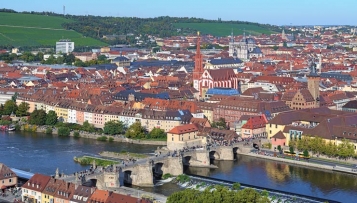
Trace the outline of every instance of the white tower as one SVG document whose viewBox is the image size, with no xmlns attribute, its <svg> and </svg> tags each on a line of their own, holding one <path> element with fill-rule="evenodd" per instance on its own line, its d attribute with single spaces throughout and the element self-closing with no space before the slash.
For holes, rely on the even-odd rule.
<svg viewBox="0 0 357 203">
<path fill-rule="evenodd" d="M 321 50 L 320 48 L 319 60 L 319 64 L 318 62 L 317 67 L 319 75 L 321 75 L 322 69 L 322 57 Z"/>
</svg>

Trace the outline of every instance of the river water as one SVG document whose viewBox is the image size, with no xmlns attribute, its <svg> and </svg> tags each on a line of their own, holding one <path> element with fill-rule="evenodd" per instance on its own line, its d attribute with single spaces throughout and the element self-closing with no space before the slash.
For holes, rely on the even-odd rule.
<svg viewBox="0 0 357 203">
<path fill-rule="evenodd" d="M 312 196 L 334 200 L 342 202 L 351 203 L 357 202 L 357 176 L 334 172 L 317 170 L 296 166 L 245 156 L 238 155 L 237 161 L 215 161 L 214 164 L 218 166 L 218 169 L 197 168 L 188 168 L 185 172 L 188 174 L 192 174 L 232 181 L 268 188 Z M 100 151 L 114 151 L 119 152 L 122 150 L 139 153 L 153 153 L 157 146 L 139 145 L 124 143 L 111 143 L 82 138 L 78 139 L 72 138 L 64 138 L 40 134 L 22 133 L 9 133 L 0 132 L 0 162 L 1 162 L 11 167 L 30 171 L 33 173 L 41 173 L 49 175 L 53 175 L 58 166 L 60 172 L 67 174 L 89 168 L 86 166 L 81 166 L 73 161 L 73 157 L 85 155 L 97 156 Z M 150 188 L 141 188 L 142 190 L 155 192 L 168 195 L 175 191 L 183 189 L 173 183 L 166 183 L 166 184 Z"/>
</svg>

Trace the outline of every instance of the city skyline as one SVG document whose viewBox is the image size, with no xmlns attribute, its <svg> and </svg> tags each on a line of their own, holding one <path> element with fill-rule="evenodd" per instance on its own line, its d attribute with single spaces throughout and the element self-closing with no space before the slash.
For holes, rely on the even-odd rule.
<svg viewBox="0 0 357 203">
<path fill-rule="evenodd" d="M 249 1 L 245 0 L 241 1 L 215 1 L 211 0 L 203 1 L 190 1 L 186 0 L 176 1 L 172 1 L 156 0 L 152 2 L 148 2 L 143 0 L 132 1 L 122 0 L 124 1 L 105 0 L 100 2 L 92 0 L 88 0 L 85 5 L 83 2 L 66 0 L 51 2 L 51 4 L 46 4 L 41 0 L 33 0 L 30 5 L 26 4 L 19 0 L 7 1 L 2 2 L 2 8 L 12 9 L 19 12 L 26 11 L 34 11 L 39 12 L 46 11 L 58 13 L 62 14 L 65 6 L 65 13 L 73 15 L 89 15 L 102 16 L 125 17 L 136 17 L 145 18 L 162 16 L 181 17 L 192 17 L 217 20 L 216 19 L 220 18 L 224 21 L 235 20 L 277 25 L 357 25 L 352 17 L 353 9 L 357 7 L 357 1 L 345 0 L 337 2 L 330 0 L 320 0 L 310 1 L 306 0 L 296 1 L 285 1 L 277 0 L 265 1 L 255 0 Z"/>
</svg>

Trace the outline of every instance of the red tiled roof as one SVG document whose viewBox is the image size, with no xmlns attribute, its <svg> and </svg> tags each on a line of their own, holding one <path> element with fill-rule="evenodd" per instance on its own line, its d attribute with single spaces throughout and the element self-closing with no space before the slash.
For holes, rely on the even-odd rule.
<svg viewBox="0 0 357 203">
<path fill-rule="evenodd" d="M 168 132 L 168 133 L 177 134 L 182 134 L 186 133 L 195 132 L 199 130 L 198 126 L 196 125 L 198 124 L 185 124 L 187 125 L 177 126 L 175 127 Z"/>
</svg>

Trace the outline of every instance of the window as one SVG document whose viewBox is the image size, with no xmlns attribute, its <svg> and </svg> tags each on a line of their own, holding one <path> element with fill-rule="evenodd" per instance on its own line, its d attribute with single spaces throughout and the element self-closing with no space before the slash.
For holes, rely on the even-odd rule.
<svg viewBox="0 0 357 203">
<path fill-rule="evenodd" d="M 11 177 L 9 180 L 9 183 L 13 182 L 12 181 Z"/>
</svg>

